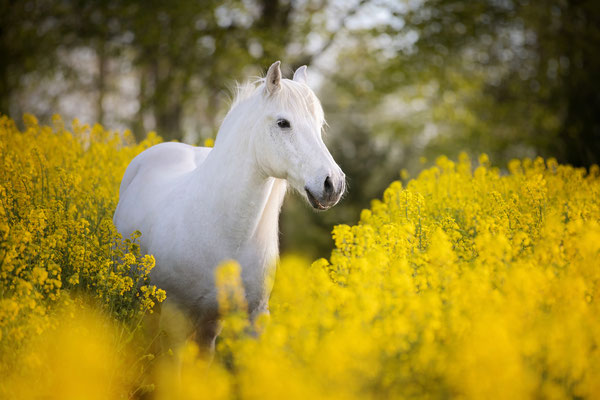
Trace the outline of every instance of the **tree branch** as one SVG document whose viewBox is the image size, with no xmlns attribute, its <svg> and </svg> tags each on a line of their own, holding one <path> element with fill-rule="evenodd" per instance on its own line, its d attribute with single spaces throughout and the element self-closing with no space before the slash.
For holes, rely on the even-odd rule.
<svg viewBox="0 0 600 400">
<path fill-rule="evenodd" d="M 345 28 L 347 20 L 356 14 L 363 5 L 371 0 L 360 0 L 355 6 L 348 10 L 346 14 L 341 18 L 341 24 L 340 28 L 334 31 L 329 34 L 325 43 L 320 49 L 311 54 L 306 54 L 301 57 L 297 63 L 293 67 L 294 70 L 303 65 L 309 65 L 313 63 L 316 58 L 320 56 L 328 50 L 335 41 L 338 34 Z"/>
</svg>

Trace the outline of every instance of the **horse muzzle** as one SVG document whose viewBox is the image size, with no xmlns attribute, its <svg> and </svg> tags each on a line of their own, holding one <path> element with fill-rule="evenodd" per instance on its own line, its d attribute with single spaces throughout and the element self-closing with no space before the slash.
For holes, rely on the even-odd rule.
<svg viewBox="0 0 600 400">
<path fill-rule="evenodd" d="M 312 207 L 317 210 L 326 210 L 337 204 L 345 191 L 345 176 L 343 173 L 337 179 L 333 179 L 329 176 L 326 177 L 324 181 L 323 186 L 320 191 L 313 191 L 307 186 L 304 187 L 307 198 Z"/>
</svg>

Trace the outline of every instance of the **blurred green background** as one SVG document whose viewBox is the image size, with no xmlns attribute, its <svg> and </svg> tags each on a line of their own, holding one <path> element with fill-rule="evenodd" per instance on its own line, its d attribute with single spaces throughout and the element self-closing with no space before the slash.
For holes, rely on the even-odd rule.
<svg viewBox="0 0 600 400">
<path fill-rule="evenodd" d="M 432 0 L 382 1 L 369 0 L 239 1 L 66 1 L 0 1 L 0 111 L 18 120 L 28 111 L 46 122 L 53 113 L 114 129 L 131 129 L 139 139 L 149 130 L 156 130 L 163 138 L 198 144 L 215 135 L 228 108 L 234 82 L 261 75 L 274 60 L 282 60 L 284 73 L 289 77 L 294 69 L 306 63 L 309 67 L 309 82 L 322 101 L 329 125 L 325 140 L 349 180 L 349 193 L 337 207 L 325 213 L 315 213 L 297 196 L 288 196 L 281 219 L 282 250 L 302 252 L 309 257 L 326 256 L 331 246 L 330 229 L 336 223 L 355 223 L 361 210 L 393 180 L 412 176 L 442 153 L 454 158 L 462 149 L 473 155 L 486 151 L 494 164 L 501 166 L 514 157 L 552 156 L 563 162 L 585 167 L 600 161 L 600 1 L 481 0 L 477 1 Z"/>
</svg>

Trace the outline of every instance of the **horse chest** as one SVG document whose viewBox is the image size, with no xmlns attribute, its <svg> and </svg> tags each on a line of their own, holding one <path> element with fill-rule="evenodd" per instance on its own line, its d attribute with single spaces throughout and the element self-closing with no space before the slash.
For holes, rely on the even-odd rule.
<svg viewBox="0 0 600 400">
<path fill-rule="evenodd" d="M 278 254 L 277 239 L 265 241 L 255 237 L 240 244 L 236 244 L 232 241 L 225 241 L 216 235 L 212 240 L 197 241 L 192 236 L 181 234 L 173 234 L 171 242 L 160 242 L 160 246 L 151 246 L 147 250 L 157 257 L 157 265 L 153 273 L 152 278 L 158 285 L 167 289 L 167 294 L 176 301 L 192 309 L 193 313 L 203 313 L 208 310 L 214 310 L 218 308 L 215 278 L 215 271 L 219 264 L 228 260 L 235 260 L 240 264 L 242 281 L 249 312 L 253 312 L 257 309 L 266 305 L 271 287 L 269 276 L 273 274 Z"/>
</svg>

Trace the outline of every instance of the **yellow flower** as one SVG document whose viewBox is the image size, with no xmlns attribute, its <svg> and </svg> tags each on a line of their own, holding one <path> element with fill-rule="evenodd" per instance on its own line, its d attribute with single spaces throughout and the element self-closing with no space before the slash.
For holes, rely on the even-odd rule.
<svg viewBox="0 0 600 400">
<path fill-rule="evenodd" d="M 420 398 L 600 398 L 600 268 L 600 168 L 579 169 L 541 158 L 510 161 L 506 173 L 491 165 L 488 155 L 481 155 L 475 168 L 464 152 L 456 162 L 443 156 L 409 182 L 394 182 L 362 212 L 356 225 L 336 225 L 332 232 L 334 248 L 329 258 L 311 262 L 299 256 L 282 256 L 269 305 L 271 314 L 249 321 L 240 265 L 231 260 L 216 269 L 215 281 L 223 328 L 212 363 L 189 341 L 180 348 L 155 349 L 165 336 L 150 329 L 148 317 L 169 294 L 152 284 L 149 274 L 156 262 L 151 255 L 141 255 L 138 232 L 122 241 L 110 219 L 117 202 L 118 185 L 128 163 L 139 152 L 160 140 L 155 134 L 136 146 L 129 132 L 121 135 L 74 121 L 69 131 L 57 116 L 51 127 L 40 126 L 34 116 L 26 115 L 23 133 L 9 118 L 0 115 L 0 374 L 0 397 L 120 398 L 152 396 L 158 398 Z M 82 292 L 92 299 L 74 297 Z"/>
</svg>

